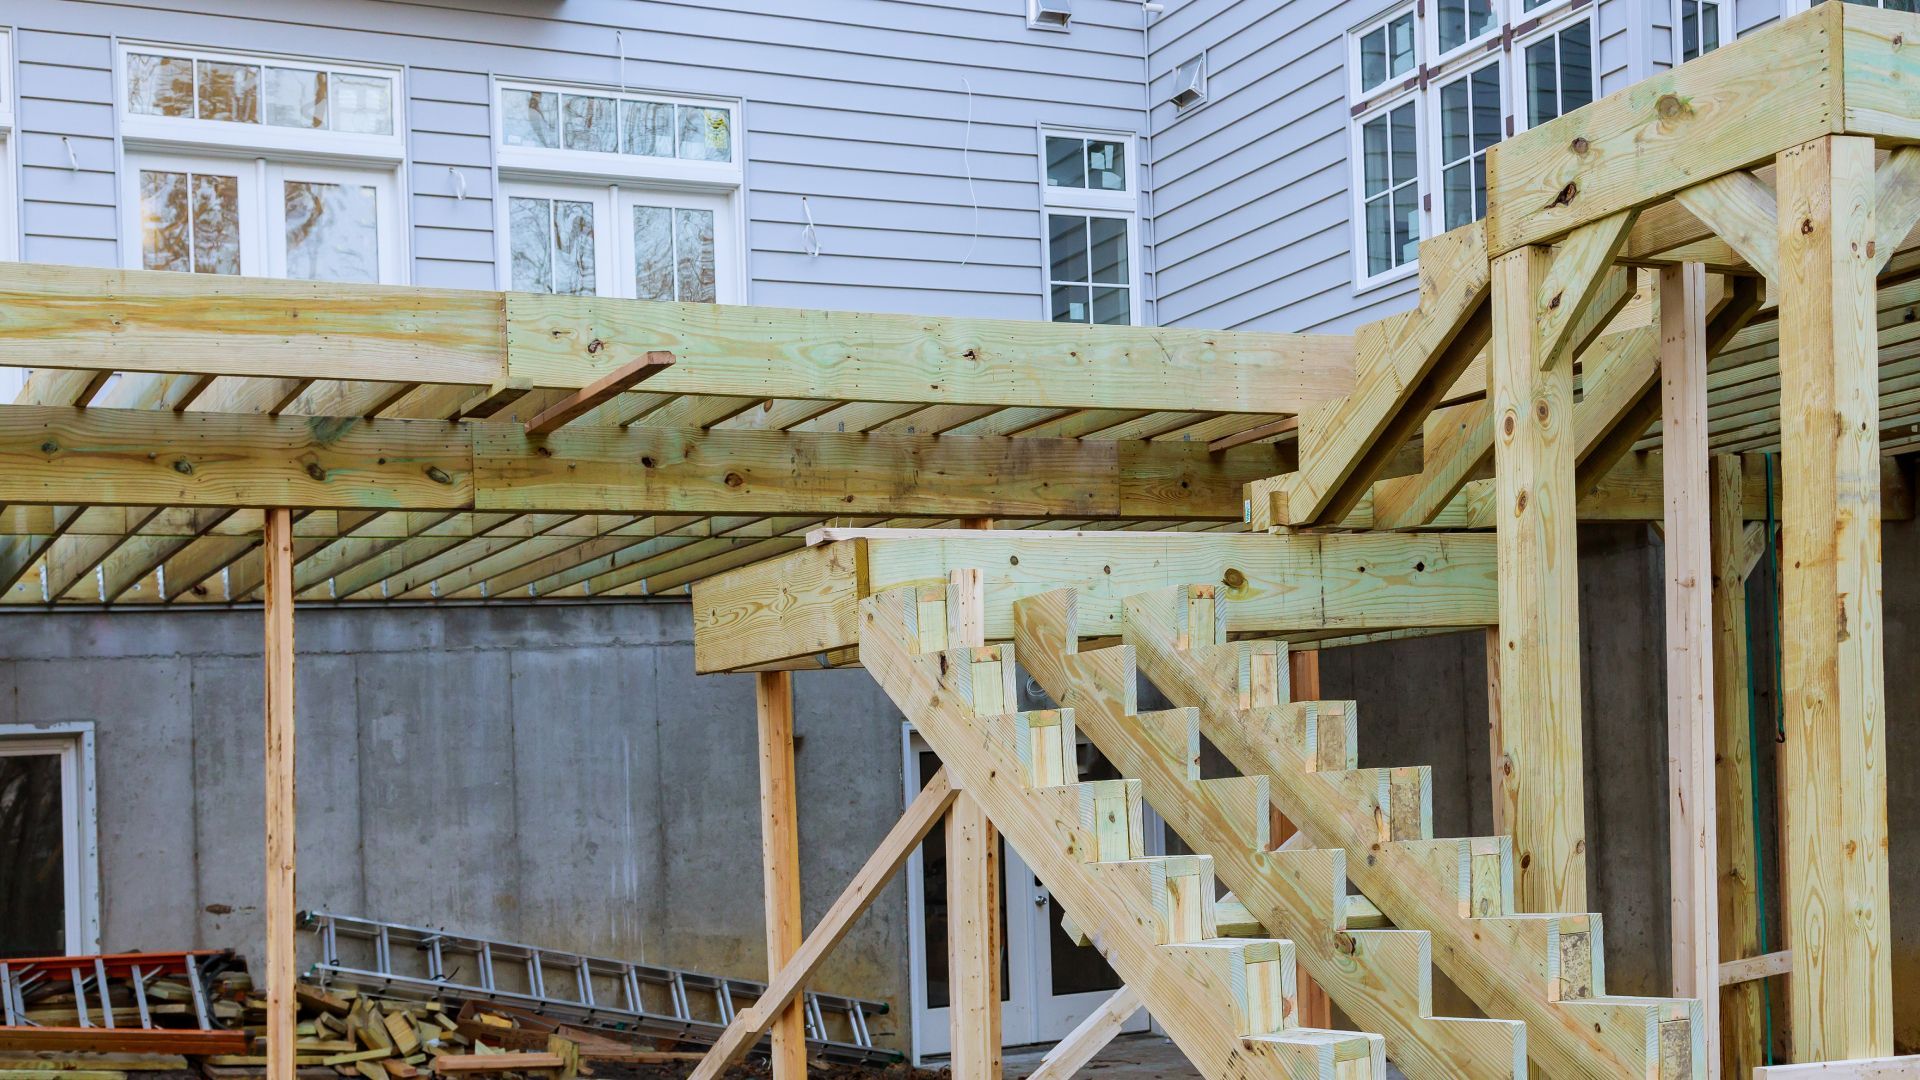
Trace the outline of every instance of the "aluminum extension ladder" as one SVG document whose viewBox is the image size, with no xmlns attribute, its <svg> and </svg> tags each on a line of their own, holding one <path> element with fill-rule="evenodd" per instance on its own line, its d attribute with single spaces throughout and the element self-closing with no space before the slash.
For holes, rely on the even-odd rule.
<svg viewBox="0 0 1920 1080">
<path fill-rule="evenodd" d="M 324 985 L 336 984 L 418 999 L 457 999 L 508 1004 L 577 1026 L 704 1044 L 714 1043 L 742 1005 L 749 1004 L 765 990 L 765 984 L 639 963 L 587 956 L 332 913 L 306 912 L 300 921 L 319 938 L 320 959 L 311 967 L 311 977 Z M 886 1003 L 808 992 L 804 995 L 807 1038 L 812 1053 L 831 1061 L 888 1063 L 900 1059 L 899 1053 L 873 1046 L 868 1018 L 887 1012 Z"/>
</svg>

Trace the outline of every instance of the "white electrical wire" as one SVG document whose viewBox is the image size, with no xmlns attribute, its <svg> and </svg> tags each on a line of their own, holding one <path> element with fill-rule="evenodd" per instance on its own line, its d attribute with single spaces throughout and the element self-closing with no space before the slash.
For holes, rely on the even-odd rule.
<svg viewBox="0 0 1920 1080">
<path fill-rule="evenodd" d="M 962 149 L 963 167 L 967 181 L 972 209 L 972 234 L 968 249 L 958 264 L 963 267 L 967 266 L 978 242 L 980 231 L 979 227 L 980 207 L 970 160 L 970 143 L 974 98 L 970 82 L 964 75 L 960 77 L 967 96 L 967 106 Z"/>
<path fill-rule="evenodd" d="M 807 196 L 802 196 L 801 200 L 803 213 L 806 219 L 806 223 L 802 230 L 802 236 L 803 248 L 810 257 L 818 257 L 821 252 L 818 236 L 818 231 L 810 208 L 810 204 Z"/>
</svg>

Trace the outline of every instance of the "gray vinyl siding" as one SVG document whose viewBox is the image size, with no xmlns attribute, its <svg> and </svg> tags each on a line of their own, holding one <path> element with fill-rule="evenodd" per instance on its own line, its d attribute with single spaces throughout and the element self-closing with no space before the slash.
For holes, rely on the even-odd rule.
<svg viewBox="0 0 1920 1080">
<path fill-rule="evenodd" d="M 1346 32 L 1404 4 L 1404 0 L 1335 6 L 1308 0 L 1189 0 L 1170 8 L 1149 30 L 1154 168 L 1151 231 L 1157 317 L 1163 324 L 1293 331 L 1341 331 L 1410 306 L 1419 283 L 1412 275 L 1357 291 L 1355 273 Z M 1669 39 L 1671 0 L 1601 0 L 1596 6 L 1596 69 L 1601 93 L 1613 93 L 1633 82 L 1654 37 Z M 1183 114 L 1166 101 L 1177 65 L 1204 51 L 1208 58 L 1208 100 Z"/>
<path fill-rule="evenodd" d="M 19 217 L 23 260 L 80 265 L 111 266 L 117 262 L 116 150 L 112 51 L 107 39 L 97 36 L 47 32 L 23 27 L 14 34 L 16 121 L 19 132 Z"/>
<path fill-rule="evenodd" d="M 1141 9 L 1136 0 L 1079 0 L 1069 33 L 1029 29 L 1022 0 L 832 0 L 755 5 L 719 0 L 576 0 L 551 8 L 503 0 L 446 2 L 195 0 L 191 3 L 46 1 L 13 5 L 23 54 L 86 64 L 98 78 L 74 90 L 47 65 L 21 68 L 22 136 L 42 128 L 106 141 L 97 179 L 80 202 L 35 202 L 22 217 L 29 259 L 113 262 L 112 45 L 102 26 L 126 39 L 400 66 L 404 69 L 408 161 L 404 179 L 412 278 L 421 284 L 498 288 L 490 101 L 492 77 L 560 81 L 742 99 L 744 237 L 751 304 L 1037 318 L 1045 315 L 1039 126 L 1057 125 L 1137 132 L 1143 125 Z M 803 196 L 818 228 L 820 255 L 805 252 Z M 76 238 L 96 245 L 71 251 L 49 244 Z M 23 99 L 37 93 L 56 99 L 30 110 Z M 467 181 L 462 200 L 451 168 Z"/>
</svg>

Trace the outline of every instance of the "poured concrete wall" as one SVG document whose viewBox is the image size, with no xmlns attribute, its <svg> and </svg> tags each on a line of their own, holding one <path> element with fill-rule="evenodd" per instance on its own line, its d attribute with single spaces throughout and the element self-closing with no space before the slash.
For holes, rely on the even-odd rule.
<svg viewBox="0 0 1920 1080">
<path fill-rule="evenodd" d="M 299 905 L 736 976 L 765 977 L 752 677 L 695 677 L 686 606 L 656 605 L 299 611 L 297 622 Z M 111 951 L 230 946 L 258 956 L 263 855 L 260 615 L 256 610 L 215 613 L 32 615 L 0 618 L 0 724 L 89 719 L 97 725 L 103 946 Z M 903 804 L 899 716 L 864 672 L 810 672 L 795 680 L 804 916 L 815 922 L 897 817 Z M 884 1028 L 906 1030 L 906 902 L 896 882 L 835 952 L 815 986 L 895 1002 Z"/>
</svg>

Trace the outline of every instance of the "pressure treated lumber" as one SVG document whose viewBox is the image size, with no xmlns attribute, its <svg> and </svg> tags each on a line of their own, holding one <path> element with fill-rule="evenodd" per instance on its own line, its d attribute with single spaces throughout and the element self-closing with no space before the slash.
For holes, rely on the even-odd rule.
<svg viewBox="0 0 1920 1080">
<path fill-rule="evenodd" d="M 1077 647 L 1074 591 L 1061 589 L 1015 603 L 1015 647 L 1024 669 L 1061 705 L 1072 710 L 1075 725 L 1122 775 L 1139 781 L 1144 799 L 1194 852 L 1210 857 L 1217 877 L 1264 928 L 1292 942 L 1295 958 L 1362 1029 L 1381 1033 L 1396 1067 L 1416 1080 L 1525 1076 L 1525 1030 L 1517 1023 L 1435 1016 L 1431 996 L 1431 956 L 1428 936 L 1418 931 L 1359 929 L 1347 921 L 1347 853 L 1343 850 L 1272 850 L 1268 786 L 1276 781 L 1257 774 L 1228 779 L 1199 778 L 1199 718 L 1195 709 L 1139 714 L 1134 648 L 1127 644 L 1081 653 Z M 1320 732 L 1330 763 L 1329 782 L 1352 791 L 1393 789 L 1390 804 L 1414 803 L 1415 834 L 1426 794 L 1424 771 L 1387 775 L 1378 770 L 1352 770 L 1352 747 L 1337 729 Z M 1235 679 L 1245 664 L 1252 705 L 1278 711 L 1287 650 L 1270 644 L 1264 650 L 1227 650 L 1223 679 Z M 1210 586 L 1179 591 L 1177 630 L 1197 646 L 1224 643 L 1225 611 Z"/>
<path fill-rule="evenodd" d="M 1027 1076 L 1027 1080 L 1072 1080 L 1093 1057 L 1098 1054 L 1141 1008 L 1141 998 L 1129 987 L 1123 986 L 1096 1008 L 1046 1054 L 1039 1066 Z"/>
<path fill-rule="evenodd" d="M 642 382 L 667 370 L 675 362 L 672 352 L 654 350 L 608 373 L 582 389 L 543 410 L 525 424 L 528 436 L 546 435 Z M 485 415 L 492 415 L 491 408 Z"/>
<path fill-rule="evenodd" d="M 1267 777 L 1271 800 L 1319 847 L 1345 849 L 1347 876 L 1397 926 L 1431 933 L 1434 961 L 1490 1016 L 1525 1021 L 1528 1057 L 1549 1076 L 1704 1078 L 1706 1050 L 1693 1001 L 1606 995 L 1601 918 L 1588 913 L 1513 914 L 1514 850 L 1508 837 L 1433 839 L 1421 802 L 1395 795 L 1419 790 L 1398 781 L 1413 770 L 1380 770 L 1391 782 L 1375 786 L 1350 784 L 1355 717 L 1352 702 L 1298 702 L 1275 709 L 1253 707 L 1240 655 L 1258 643 L 1202 646 L 1187 632 L 1190 588 L 1129 596 L 1121 640 L 1133 648 L 1141 672 L 1174 703 L 1198 708 L 1200 732 L 1241 774 Z"/>
<path fill-rule="evenodd" d="M 1566 794 L 1583 790 L 1574 441 L 1571 355 L 1544 370 L 1536 353 L 1534 301 L 1548 268 L 1548 252 L 1530 246 L 1496 258 L 1492 271 L 1494 329 L 1490 383 L 1495 422 L 1495 521 L 1498 544 L 1504 758 L 1506 817 L 1514 838 L 1521 911 L 1585 910 L 1586 906 L 1586 852 L 1583 801 Z"/>
<path fill-rule="evenodd" d="M 1312 1077 L 1371 1080 L 1385 1076 L 1383 1042 L 1375 1035 L 1298 1028 L 1294 1018 L 1292 948 L 1287 942 L 1217 938 L 1212 864 L 1202 856 L 1142 857 L 1140 786 L 1133 780 L 1078 783 L 1071 712 L 1005 713 L 1014 700 L 1015 651 L 1011 644 L 921 653 L 920 627 L 937 625 L 944 613 L 922 622 L 923 605 L 946 597 L 944 586 L 879 593 L 862 605 L 860 660 L 998 827 L 1078 928 L 1096 940 L 1103 954 L 1203 1075 L 1249 1078 Z"/>
<path fill-rule="evenodd" d="M 264 594 L 265 718 L 265 957 L 267 1080 L 293 1080 L 295 1061 L 296 980 L 295 925 L 295 825 L 296 821 L 292 540 L 289 510 L 278 508 L 267 511 L 263 544 L 266 579 Z"/>
<path fill-rule="evenodd" d="M 1740 513 L 1741 466 L 1738 458 L 1719 454 L 1712 459 L 1708 492 L 1711 533 L 1713 691 L 1715 824 L 1718 879 L 1717 900 L 1719 944 L 1721 1076 L 1731 1079 L 1748 1076 L 1763 1060 L 1765 986 L 1757 982 L 1726 986 L 1726 965 L 1760 953 L 1757 840 L 1754 829 L 1754 753 L 1749 711 L 1746 602 L 1747 530 Z"/>
<path fill-rule="evenodd" d="M 696 668 L 703 673 L 744 669 L 847 648 L 857 642 L 857 606 L 863 598 L 901 585 L 942 583 L 953 568 L 980 568 L 984 578 L 987 640 L 1011 638 L 1013 600 L 1069 585 L 1080 588 L 1081 638 L 1110 636 L 1118 627 L 1122 595 L 1186 581 L 1214 582 L 1235 598 L 1233 631 L 1366 630 L 1438 626 L 1482 627 L 1496 618 L 1495 546 L 1489 536 L 1438 533 L 1273 535 L 1267 534 L 1109 531 L 1042 534 L 923 530 L 896 540 L 872 535 L 822 545 L 698 581 L 693 588 Z"/>
<path fill-rule="evenodd" d="M 949 1068 L 956 1080 L 998 1080 L 1002 1073 L 1001 958 L 1000 909 L 1003 893 L 999 834 L 981 804 L 963 792 L 948 811 L 945 833 L 949 1007 Z M 978 569 L 963 568 L 950 571 L 939 617 L 920 619 L 924 649 L 938 640 L 944 648 L 979 648 L 985 646 L 983 600 Z M 963 528 L 991 528 L 991 522 L 968 522 Z M 1013 704 L 1011 699 L 1001 701 L 1002 711 Z M 923 615 L 935 605 L 922 603 Z"/>
<path fill-rule="evenodd" d="M 1779 253 L 1777 207 L 1773 190 L 1748 171 L 1733 171 L 1683 190 L 1676 194 L 1677 200 L 1741 254 L 1751 266 L 1771 282 L 1779 281 Z"/>
<path fill-rule="evenodd" d="M 1717 1048 L 1719 939 L 1714 660 L 1711 533 L 1707 431 L 1706 274 L 1700 263 L 1685 263 L 1659 270 L 1663 452 L 1664 538 L 1668 771 L 1670 962 L 1672 994 L 1700 999 L 1700 1021 L 1706 1046 Z M 1720 1061 L 1709 1059 L 1708 1076 L 1720 1076 Z"/>
<path fill-rule="evenodd" d="M 763 882 L 765 902 L 769 982 L 792 957 L 802 943 L 802 926 L 796 769 L 794 760 L 793 699 L 792 674 L 783 670 L 756 674 Z M 803 1080 L 807 1073 L 805 1003 L 796 1000 L 779 1014 L 772 1027 L 771 1064 L 775 1080 Z"/>
<path fill-rule="evenodd" d="M 1805 1064 L 1768 1066 L 1754 1069 L 1753 1080 L 1906 1080 L 1920 1073 L 1920 1056 L 1905 1056 Z"/>
<path fill-rule="evenodd" d="M 1781 153 L 1778 160 L 1782 277 L 1780 329 L 1782 396 L 1796 406 L 1783 411 L 1783 549 L 1782 626 L 1785 732 L 1784 867 L 1788 940 L 1795 955 L 1791 1015 L 1793 1052 L 1802 1062 L 1887 1055 L 1893 1048 L 1882 601 L 1881 590 L 1876 348 L 1872 256 L 1874 188 L 1873 144 L 1863 137 L 1822 137 Z"/>
<path fill-rule="evenodd" d="M 728 1066 L 747 1052 L 797 998 L 819 965 L 904 864 L 931 830 L 940 824 L 957 794 L 944 767 L 933 775 L 786 964 L 775 973 L 759 998 L 751 1005 L 738 1011 L 688 1080 L 716 1080 Z"/>
</svg>

